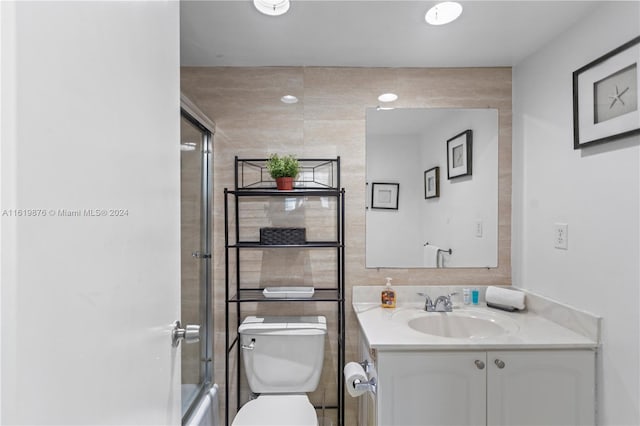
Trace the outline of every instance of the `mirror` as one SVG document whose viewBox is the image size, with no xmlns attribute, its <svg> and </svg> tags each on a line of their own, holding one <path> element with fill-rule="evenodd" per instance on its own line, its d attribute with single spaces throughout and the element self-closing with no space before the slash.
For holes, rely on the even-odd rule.
<svg viewBox="0 0 640 426">
<path fill-rule="evenodd" d="M 383 109 L 369 108 L 366 112 L 366 168 L 367 190 L 366 234 L 366 268 L 422 268 L 497 267 L 498 227 L 498 111 L 494 109 Z"/>
</svg>

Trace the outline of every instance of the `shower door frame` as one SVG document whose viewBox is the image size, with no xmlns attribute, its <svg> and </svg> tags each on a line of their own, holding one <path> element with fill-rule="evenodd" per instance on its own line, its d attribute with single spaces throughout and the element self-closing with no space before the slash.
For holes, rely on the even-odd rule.
<svg viewBox="0 0 640 426">
<path fill-rule="evenodd" d="M 201 358 L 200 387 L 196 396 L 182 415 L 182 424 L 188 419 L 203 397 L 209 390 L 213 383 L 213 330 L 212 255 L 212 222 L 211 218 L 213 199 L 213 137 L 215 133 L 215 124 L 209 119 L 182 94 L 180 112 L 182 117 L 202 132 L 202 154 L 201 169 L 202 173 L 201 190 L 201 211 L 200 234 L 201 246 L 197 252 L 200 263 L 199 269 L 200 281 L 200 316 L 202 320 L 200 336 L 201 340 Z"/>
</svg>

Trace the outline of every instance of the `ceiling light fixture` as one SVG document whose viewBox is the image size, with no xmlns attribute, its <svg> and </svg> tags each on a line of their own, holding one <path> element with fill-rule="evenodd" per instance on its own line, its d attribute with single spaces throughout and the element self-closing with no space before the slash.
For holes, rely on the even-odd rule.
<svg viewBox="0 0 640 426">
<path fill-rule="evenodd" d="M 450 23 L 457 19 L 461 15 L 463 8 L 461 4 L 456 2 L 450 2 L 446 2 L 438 3 L 427 11 L 425 18 L 426 22 L 432 25 L 442 25 Z"/>
<path fill-rule="evenodd" d="M 285 14 L 289 10 L 290 6 L 290 0 L 253 0 L 254 5 L 258 11 L 266 15 L 273 16 L 277 16 Z"/>
<path fill-rule="evenodd" d="M 397 100 L 398 99 L 398 95 L 394 93 L 385 93 L 378 96 L 378 101 L 384 104 L 384 106 L 380 105 L 375 108 L 379 111 L 388 110 L 393 110 L 394 108 L 393 106 L 389 106 L 388 104 Z"/>
<path fill-rule="evenodd" d="M 379 96 L 378 99 L 381 102 L 393 102 L 397 100 L 398 99 L 398 95 L 394 93 L 384 93 Z"/>
<path fill-rule="evenodd" d="M 280 100 L 284 103 L 287 104 L 294 104 L 298 102 L 298 98 L 296 96 L 292 95 L 283 95 Z"/>
</svg>

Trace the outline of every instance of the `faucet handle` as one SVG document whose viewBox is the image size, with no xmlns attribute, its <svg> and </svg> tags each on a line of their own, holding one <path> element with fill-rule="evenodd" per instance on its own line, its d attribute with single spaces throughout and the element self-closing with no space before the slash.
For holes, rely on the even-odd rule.
<svg viewBox="0 0 640 426">
<path fill-rule="evenodd" d="M 432 300 L 429 295 L 426 294 L 421 292 L 416 293 L 420 296 L 425 297 L 425 310 L 427 311 L 431 311 L 433 308 L 433 304 Z"/>
<path fill-rule="evenodd" d="M 452 295 L 453 296 L 455 296 L 459 294 L 459 292 L 455 291 L 453 292 L 452 292 L 447 295 L 447 299 L 448 309 L 452 309 L 453 307 Z"/>
<path fill-rule="evenodd" d="M 428 294 L 421 292 L 417 292 L 417 295 L 421 296 L 426 298 L 427 301 L 431 302 L 432 299 L 431 298 Z"/>
<path fill-rule="evenodd" d="M 452 296 L 455 296 L 460 294 L 459 292 L 455 291 L 453 292 L 452 292 L 447 295 L 447 300 L 448 298 L 449 303 L 452 303 Z"/>
</svg>

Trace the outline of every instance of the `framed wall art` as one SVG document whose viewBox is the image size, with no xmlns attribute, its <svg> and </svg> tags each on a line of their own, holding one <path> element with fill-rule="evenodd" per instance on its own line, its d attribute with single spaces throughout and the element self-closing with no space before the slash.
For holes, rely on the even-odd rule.
<svg viewBox="0 0 640 426">
<path fill-rule="evenodd" d="M 399 183 L 373 183 L 372 185 L 372 202 L 371 207 L 374 209 L 391 209 L 396 210 L 398 209 L 399 193 Z"/>
<path fill-rule="evenodd" d="M 635 134 L 640 133 L 640 116 L 638 108 L 638 100 L 640 93 L 638 84 L 639 76 L 638 64 L 640 60 L 640 36 L 639 36 L 577 70 L 573 74 L 573 102 L 574 150 L 587 146 L 607 142 Z"/>
<path fill-rule="evenodd" d="M 439 197 L 439 168 L 440 167 L 436 166 L 424 172 L 424 183 L 425 199 L 435 198 Z"/>
<path fill-rule="evenodd" d="M 447 171 L 448 179 L 452 179 L 464 176 L 472 175 L 472 130 L 467 130 L 447 140 Z"/>
</svg>

